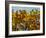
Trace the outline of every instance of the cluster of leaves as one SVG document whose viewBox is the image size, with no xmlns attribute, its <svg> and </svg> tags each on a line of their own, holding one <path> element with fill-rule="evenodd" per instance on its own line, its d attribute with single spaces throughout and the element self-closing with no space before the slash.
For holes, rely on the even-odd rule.
<svg viewBox="0 0 46 38">
<path fill-rule="evenodd" d="M 40 11 L 36 10 L 31 10 L 29 15 L 26 11 L 27 10 L 19 10 L 18 12 L 18 10 L 14 13 L 13 11 L 12 16 L 12 29 L 13 31 L 17 31 L 28 30 L 39 30 L 40 28 Z"/>
</svg>

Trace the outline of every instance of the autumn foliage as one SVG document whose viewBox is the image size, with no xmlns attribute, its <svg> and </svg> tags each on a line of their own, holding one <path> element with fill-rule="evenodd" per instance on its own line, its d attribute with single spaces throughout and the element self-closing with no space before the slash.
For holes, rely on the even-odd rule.
<svg viewBox="0 0 46 38">
<path fill-rule="evenodd" d="M 26 10 L 17 10 L 17 11 L 12 13 L 12 30 L 15 31 L 24 31 L 28 30 L 26 31 L 33 30 L 40 30 L 40 11 L 36 10 L 32 10 L 28 13 L 27 14 Z"/>
</svg>

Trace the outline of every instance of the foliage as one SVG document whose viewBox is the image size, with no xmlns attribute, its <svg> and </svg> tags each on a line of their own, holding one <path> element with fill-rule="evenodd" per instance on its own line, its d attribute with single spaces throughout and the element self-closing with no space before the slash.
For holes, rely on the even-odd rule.
<svg viewBox="0 0 46 38">
<path fill-rule="evenodd" d="M 26 10 L 18 10 L 20 11 L 16 10 L 18 11 L 12 13 L 12 29 L 13 31 L 17 31 L 28 30 L 39 30 L 40 28 L 40 20 L 39 22 L 40 18 L 40 11 L 36 10 L 33 10 L 33 8 L 30 12 L 30 14 L 28 14 Z"/>
</svg>

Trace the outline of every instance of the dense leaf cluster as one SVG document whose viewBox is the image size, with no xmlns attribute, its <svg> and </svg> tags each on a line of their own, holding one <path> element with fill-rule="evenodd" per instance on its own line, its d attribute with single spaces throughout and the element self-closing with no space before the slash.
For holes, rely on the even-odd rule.
<svg viewBox="0 0 46 38">
<path fill-rule="evenodd" d="M 26 10 L 17 10 L 17 11 L 12 13 L 12 30 L 15 31 L 19 31 L 32 30 L 39 30 L 40 28 L 40 11 L 36 10 L 31 10 L 30 13 L 27 13 Z"/>
</svg>

